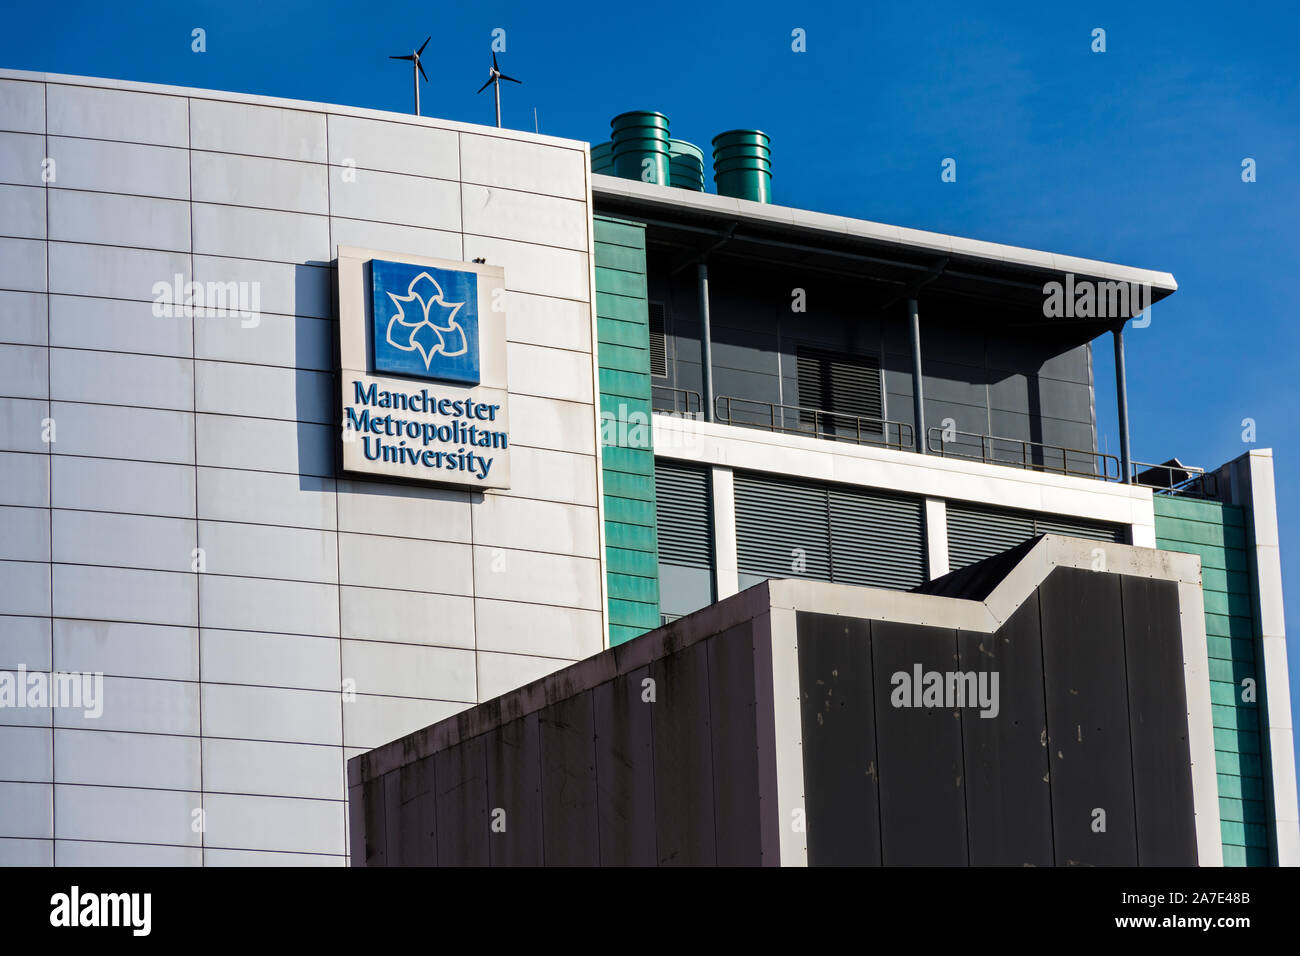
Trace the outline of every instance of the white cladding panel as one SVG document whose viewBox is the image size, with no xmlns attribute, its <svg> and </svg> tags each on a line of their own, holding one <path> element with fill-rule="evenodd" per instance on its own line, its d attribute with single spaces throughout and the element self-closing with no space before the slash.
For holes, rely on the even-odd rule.
<svg viewBox="0 0 1300 956">
<path fill-rule="evenodd" d="M 0 864 L 339 864 L 347 861 L 345 759 L 603 648 L 605 635 L 587 162 L 585 144 L 408 116 L 201 91 L 0 71 L 0 565 L 0 681 L 50 680 L 50 669 L 94 673 L 79 705 L 0 707 Z M 436 258 L 504 278 L 503 341 L 483 359 L 484 381 L 508 413 L 512 459 L 492 475 L 509 489 L 417 485 L 340 471 L 338 312 L 335 261 L 340 246 L 389 251 L 400 261 Z M 55 160 L 55 181 L 41 181 L 45 157 Z"/>
</svg>

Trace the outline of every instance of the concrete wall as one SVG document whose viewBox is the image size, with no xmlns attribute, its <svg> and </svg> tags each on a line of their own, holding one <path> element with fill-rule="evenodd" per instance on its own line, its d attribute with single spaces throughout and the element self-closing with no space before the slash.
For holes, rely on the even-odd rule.
<svg viewBox="0 0 1300 956">
<path fill-rule="evenodd" d="M 903 593 L 809 581 L 771 580 L 349 762 L 354 865 L 674 864 L 1215 865 L 1222 863 L 1198 564 L 1195 557 L 1050 535 L 947 579 L 942 594 Z M 998 701 L 901 704 L 892 696 L 897 672 L 950 671 L 999 673 Z M 1106 810 L 1106 829 L 1094 830 L 1098 808 Z"/>
<path fill-rule="evenodd" d="M 0 708 L 0 863 L 344 863 L 346 853 L 344 759 L 600 650 L 606 643 L 586 144 L 413 117 L 217 93 L 32 74 L 0 73 L 0 657 L 0 669 L 103 671 L 105 708 L 98 720 L 68 710 Z M 340 244 L 503 265 L 507 281 L 513 487 L 483 495 L 335 477 L 338 409 L 332 259 Z M 262 315 L 254 328 L 236 318 L 155 316 L 153 285 L 191 280 L 257 283 Z M 52 442 L 41 439 L 45 418 L 57 428 Z"/>
</svg>

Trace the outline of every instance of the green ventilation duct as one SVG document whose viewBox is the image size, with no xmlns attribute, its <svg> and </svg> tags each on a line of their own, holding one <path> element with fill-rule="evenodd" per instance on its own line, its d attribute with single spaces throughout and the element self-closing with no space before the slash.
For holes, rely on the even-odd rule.
<svg viewBox="0 0 1300 956">
<path fill-rule="evenodd" d="M 611 121 L 614 170 L 619 177 L 664 185 L 670 185 L 669 119 L 661 113 L 649 111 L 633 111 L 618 115 Z"/>
<path fill-rule="evenodd" d="M 591 146 L 591 167 L 593 173 L 608 175 L 614 175 L 613 144 L 608 141 Z"/>
<path fill-rule="evenodd" d="M 705 188 L 705 171 L 703 154 L 699 147 L 683 140 L 669 139 L 670 159 L 670 186 L 703 192 Z"/>
<path fill-rule="evenodd" d="M 719 195 L 766 203 L 771 202 L 771 183 L 770 138 L 763 132 L 756 130 L 730 130 L 713 137 L 714 178 Z"/>
</svg>

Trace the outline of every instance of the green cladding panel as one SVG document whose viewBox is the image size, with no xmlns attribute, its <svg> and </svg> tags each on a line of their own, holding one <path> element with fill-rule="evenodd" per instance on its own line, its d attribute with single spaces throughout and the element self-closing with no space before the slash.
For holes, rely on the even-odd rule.
<svg viewBox="0 0 1300 956">
<path fill-rule="evenodd" d="M 1254 598 L 1245 510 L 1242 506 L 1163 495 L 1154 495 L 1157 543 L 1160 549 L 1198 554 L 1201 560 L 1224 861 L 1227 866 L 1268 865 L 1271 857 L 1268 818 L 1266 751 L 1260 734 L 1262 675 L 1256 669 Z M 1244 701 L 1243 681 L 1249 678 L 1256 683 L 1255 701 Z"/>
<path fill-rule="evenodd" d="M 651 388 L 644 224 L 596 215 L 594 219 L 597 324 L 608 595 L 611 645 L 622 643 L 659 625 L 658 543 L 655 513 L 654 456 L 651 438 Z"/>
</svg>

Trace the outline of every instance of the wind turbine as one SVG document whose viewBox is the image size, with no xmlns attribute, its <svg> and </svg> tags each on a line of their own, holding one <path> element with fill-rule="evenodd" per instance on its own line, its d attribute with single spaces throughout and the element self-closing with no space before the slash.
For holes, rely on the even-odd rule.
<svg viewBox="0 0 1300 956">
<path fill-rule="evenodd" d="M 496 114 L 496 124 L 499 129 L 502 125 L 501 118 L 500 81 L 504 80 L 521 84 L 521 81 L 503 74 L 499 69 L 494 51 L 492 57 L 492 65 L 489 78 L 477 92 L 480 93 L 490 85 L 495 86 Z"/>
<path fill-rule="evenodd" d="M 420 116 L 420 96 L 419 81 L 422 76 L 427 83 L 427 77 L 420 63 L 421 56 L 432 36 L 429 36 L 419 48 L 410 55 L 402 56 L 390 56 L 389 59 L 408 60 L 413 62 L 414 95 L 415 106 L 415 115 Z"/>
</svg>

